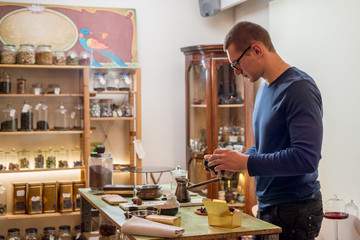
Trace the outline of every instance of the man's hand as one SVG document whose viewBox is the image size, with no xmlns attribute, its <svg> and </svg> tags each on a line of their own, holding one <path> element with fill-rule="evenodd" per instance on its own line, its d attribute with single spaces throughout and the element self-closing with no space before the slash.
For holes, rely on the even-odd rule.
<svg viewBox="0 0 360 240">
<path fill-rule="evenodd" d="M 209 163 L 208 164 L 209 167 L 217 165 L 214 170 L 218 172 L 218 177 L 220 173 L 223 176 L 227 176 L 231 171 L 232 173 L 241 171 L 247 169 L 247 163 L 249 156 L 236 151 L 231 150 L 227 149 L 216 149 L 212 155 L 206 155 L 205 154 L 204 159 L 208 159 Z"/>
</svg>

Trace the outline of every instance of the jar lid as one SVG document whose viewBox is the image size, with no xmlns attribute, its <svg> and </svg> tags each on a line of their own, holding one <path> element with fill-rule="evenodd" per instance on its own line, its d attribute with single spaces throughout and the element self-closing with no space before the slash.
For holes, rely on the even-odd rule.
<svg viewBox="0 0 360 240">
<path fill-rule="evenodd" d="M 75 228 L 75 230 L 81 230 L 81 226 L 80 225 L 76 225 Z"/>
<path fill-rule="evenodd" d="M 11 47 L 15 47 L 15 45 L 13 44 L 4 44 L 3 46 Z"/>
<path fill-rule="evenodd" d="M 16 228 L 10 228 L 9 230 L 8 228 L 8 233 L 20 232 L 20 229 Z"/>
<path fill-rule="evenodd" d="M 130 74 L 131 73 L 125 72 L 121 72 L 120 75 L 129 76 Z"/>
<path fill-rule="evenodd" d="M 51 49 L 51 45 L 38 45 L 38 47 L 50 47 Z"/>
<path fill-rule="evenodd" d="M 37 229 L 35 228 L 28 228 L 24 231 L 27 233 L 37 233 Z"/>
<path fill-rule="evenodd" d="M 46 231 L 55 231 L 55 227 L 44 227 L 43 230 Z"/>
<path fill-rule="evenodd" d="M 27 80 L 21 77 L 16 80 L 18 81 L 25 81 Z"/>
<path fill-rule="evenodd" d="M 20 48 L 22 46 L 29 46 L 34 47 L 34 45 L 30 44 L 20 44 Z"/>
<path fill-rule="evenodd" d="M 100 76 L 104 76 L 106 74 L 104 73 L 99 72 L 94 74 L 97 76 L 98 74 Z"/>
<path fill-rule="evenodd" d="M 60 228 L 58 229 L 63 230 L 70 230 L 70 226 L 68 225 L 63 225 L 58 227 Z"/>
</svg>

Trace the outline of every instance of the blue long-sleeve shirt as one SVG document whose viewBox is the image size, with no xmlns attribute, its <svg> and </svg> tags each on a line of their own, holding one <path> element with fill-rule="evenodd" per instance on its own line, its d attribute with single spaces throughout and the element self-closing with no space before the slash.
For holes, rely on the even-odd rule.
<svg viewBox="0 0 360 240">
<path fill-rule="evenodd" d="M 249 176 L 255 176 L 256 184 L 255 192 L 258 197 L 259 211 L 269 206 L 313 198 L 320 189 L 320 184 L 318 180 L 318 165 L 321 158 L 321 150 L 323 133 L 322 118 L 322 101 L 320 92 L 313 79 L 305 73 L 295 67 L 291 67 L 270 84 L 263 83 L 257 92 L 253 116 L 253 125 L 255 137 L 255 145 L 246 152 L 249 154 L 248 165 Z"/>
</svg>

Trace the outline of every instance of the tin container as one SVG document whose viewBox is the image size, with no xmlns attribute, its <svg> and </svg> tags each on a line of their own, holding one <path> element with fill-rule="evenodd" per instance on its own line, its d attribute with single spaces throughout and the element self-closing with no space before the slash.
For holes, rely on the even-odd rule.
<svg viewBox="0 0 360 240">
<path fill-rule="evenodd" d="M 32 182 L 34 183 L 28 183 L 27 191 L 28 195 L 27 200 L 27 207 L 28 205 L 27 212 L 29 214 L 37 214 L 42 213 L 42 189 L 43 191 L 42 183 L 36 182 Z"/>
<path fill-rule="evenodd" d="M 18 182 L 17 183 L 13 183 L 13 214 L 25 214 L 26 212 L 26 183 L 22 183 Z"/>
<path fill-rule="evenodd" d="M 68 212 L 72 212 L 73 210 L 73 190 L 72 181 L 62 181 L 60 182 L 59 183 L 59 194 L 58 198 L 59 202 L 59 212 L 63 212 L 61 213 Z"/>
<path fill-rule="evenodd" d="M 73 209 L 75 211 L 80 211 L 80 207 L 81 199 L 80 193 L 77 191 L 81 188 L 85 188 L 85 182 L 83 181 L 74 181 L 73 184 L 73 202 L 74 200 Z"/>
<path fill-rule="evenodd" d="M 43 185 L 43 196 L 42 201 L 43 209 L 43 213 L 52 213 L 56 212 L 57 204 L 57 193 L 56 182 L 44 182 Z"/>
</svg>

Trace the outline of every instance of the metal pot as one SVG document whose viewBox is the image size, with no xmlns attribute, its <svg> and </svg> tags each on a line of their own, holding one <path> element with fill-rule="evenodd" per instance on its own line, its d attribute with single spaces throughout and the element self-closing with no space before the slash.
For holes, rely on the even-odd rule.
<svg viewBox="0 0 360 240">
<path fill-rule="evenodd" d="M 154 185 L 144 185 L 136 186 L 136 196 L 141 199 L 144 200 L 149 200 L 161 197 L 162 195 L 162 189 L 160 185 L 152 184 Z"/>
</svg>

